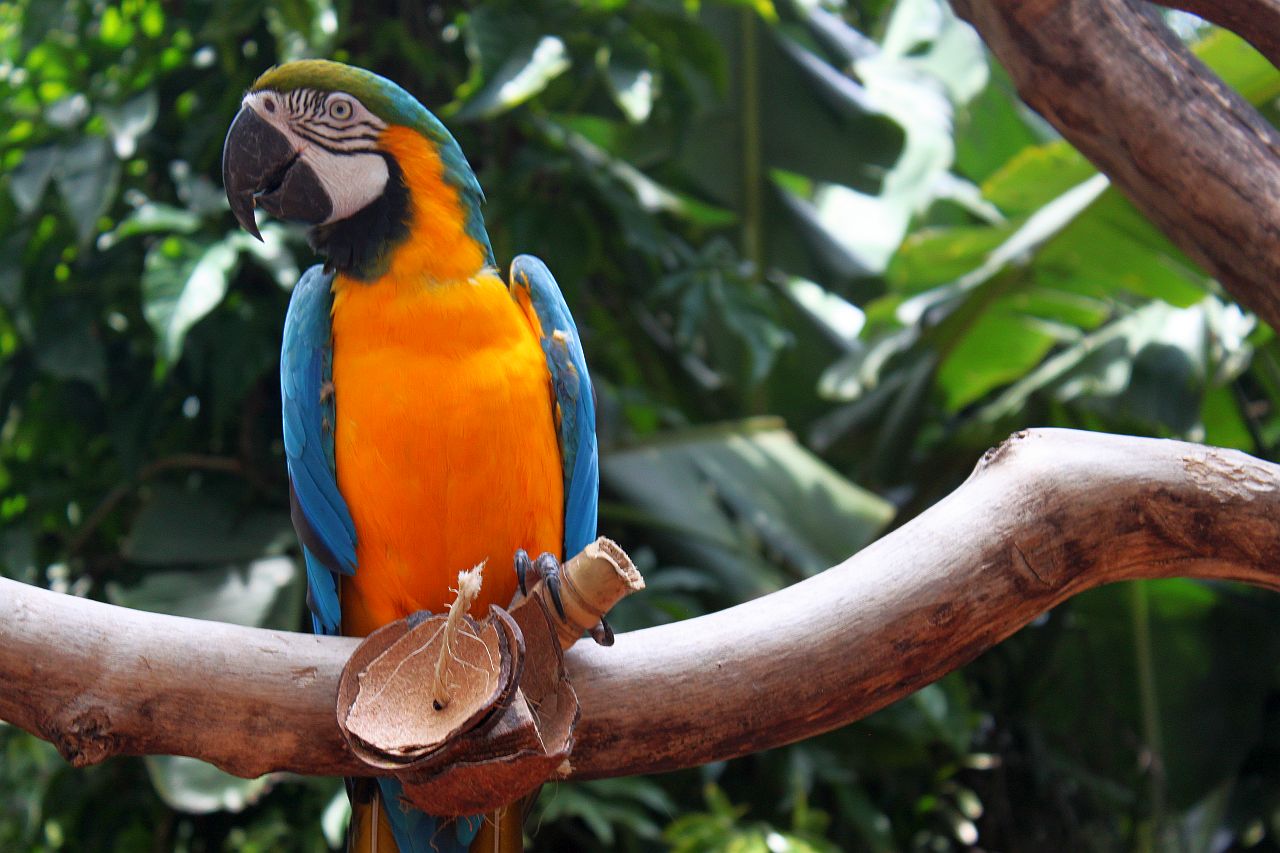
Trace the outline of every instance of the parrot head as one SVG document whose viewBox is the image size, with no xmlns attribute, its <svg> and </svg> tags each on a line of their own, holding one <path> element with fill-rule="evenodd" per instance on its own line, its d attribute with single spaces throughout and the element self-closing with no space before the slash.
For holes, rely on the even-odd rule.
<svg viewBox="0 0 1280 853">
<path fill-rule="evenodd" d="M 277 218 L 311 225 L 309 240 L 334 269 L 368 281 L 386 271 L 394 250 L 420 228 L 459 229 L 474 245 L 484 261 L 491 262 L 491 251 L 478 210 L 484 195 L 457 142 L 439 120 L 397 84 L 371 72 L 332 61 L 304 59 L 272 68 L 258 78 L 246 95 L 225 139 L 222 164 L 224 185 L 232 212 L 242 227 L 261 240 L 253 209 L 258 206 Z M 432 217 L 457 221 L 420 222 Z"/>
</svg>

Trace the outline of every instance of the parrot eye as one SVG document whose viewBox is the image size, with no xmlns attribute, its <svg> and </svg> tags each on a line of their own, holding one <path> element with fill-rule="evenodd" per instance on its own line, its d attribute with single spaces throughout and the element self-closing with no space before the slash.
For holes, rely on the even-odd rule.
<svg viewBox="0 0 1280 853">
<path fill-rule="evenodd" d="M 345 120 L 350 118 L 353 112 L 351 102 L 345 99 L 335 99 L 329 105 L 328 109 L 330 117 L 336 120 Z"/>
</svg>

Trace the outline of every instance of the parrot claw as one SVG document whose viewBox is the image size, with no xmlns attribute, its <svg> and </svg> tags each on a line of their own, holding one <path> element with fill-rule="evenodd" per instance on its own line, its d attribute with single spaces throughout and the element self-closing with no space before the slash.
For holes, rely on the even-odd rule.
<svg viewBox="0 0 1280 853">
<path fill-rule="evenodd" d="M 597 624 L 589 630 L 589 634 L 598 645 L 607 647 L 613 645 L 614 641 L 614 633 L 612 628 L 604 617 L 602 616 Z"/>
<path fill-rule="evenodd" d="M 562 620 L 566 619 L 560 591 L 560 562 L 551 552 L 543 552 L 532 562 L 527 551 L 523 549 L 517 549 L 514 556 L 514 566 L 521 596 L 527 596 L 529 587 L 540 580 L 545 582 L 556 612 Z"/>
<path fill-rule="evenodd" d="M 566 619 L 566 614 L 563 605 L 560 592 L 561 583 L 560 578 L 560 564 L 558 559 L 549 552 L 543 552 L 537 559 L 534 566 L 542 580 L 546 583 L 547 588 L 557 613 L 562 620 Z"/>
<path fill-rule="evenodd" d="M 432 612 L 425 609 L 414 611 L 406 617 L 406 621 L 410 629 L 415 628 L 433 616 Z"/>
<path fill-rule="evenodd" d="M 522 596 L 527 596 L 528 592 L 527 585 L 527 576 L 532 567 L 528 552 L 522 548 L 516 550 L 514 557 L 514 566 L 518 581 L 519 589 Z"/>
</svg>

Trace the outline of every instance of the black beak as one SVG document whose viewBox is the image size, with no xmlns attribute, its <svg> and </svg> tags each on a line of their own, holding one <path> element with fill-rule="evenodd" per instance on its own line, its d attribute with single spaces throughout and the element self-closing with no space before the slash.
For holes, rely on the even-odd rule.
<svg viewBox="0 0 1280 853">
<path fill-rule="evenodd" d="M 263 119 L 249 106 L 241 109 L 232 123 L 224 143 L 223 160 L 224 187 L 234 216 L 243 228 L 258 239 L 262 239 L 254 218 L 254 208 L 259 205 L 278 218 L 313 224 L 325 222 L 332 213 L 332 203 L 311 167 L 299 160 L 299 155 L 286 136 Z"/>
</svg>

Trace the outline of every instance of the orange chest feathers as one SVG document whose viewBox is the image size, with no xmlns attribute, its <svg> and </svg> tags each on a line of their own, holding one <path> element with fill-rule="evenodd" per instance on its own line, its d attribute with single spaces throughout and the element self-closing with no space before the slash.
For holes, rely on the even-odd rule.
<svg viewBox="0 0 1280 853">
<path fill-rule="evenodd" d="M 335 458 L 339 488 L 351 511 L 357 534 L 357 572 L 342 583 L 343 634 L 364 635 L 385 623 L 420 609 L 442 612 L 452 600 L 458 572 L 485 562 L 482 591 L 472 613 L 482 615 L 490 602 L 506 605 L 517 587 L 511 560 L 516 549 L 561 553 L 563 535 L 563 479 L 548 372 L 538 340 L 501 281 L 489 273 L 468 281 L 434 285 L 393 280 L 367 285 L 341 278 L 336 282 L 333 315 L 333 378 L 336 405 Z"/>
</svg>

